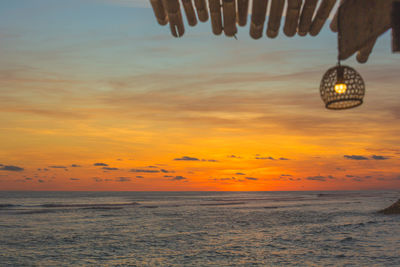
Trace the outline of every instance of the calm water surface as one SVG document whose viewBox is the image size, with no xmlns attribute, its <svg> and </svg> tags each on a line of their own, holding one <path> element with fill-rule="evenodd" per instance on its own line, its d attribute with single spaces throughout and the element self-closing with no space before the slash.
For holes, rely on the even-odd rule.
<svg viewBox="0 0 400 267">
<path fill-rule="evenodd" d="M 400 192 L 363 191 L 358 192 L 168 192 L 0 192 L 0 266 L 291 266 L 400 266 L 400 216 L 386 216 L 375 213 L 400 198 Z"/>
</svg>

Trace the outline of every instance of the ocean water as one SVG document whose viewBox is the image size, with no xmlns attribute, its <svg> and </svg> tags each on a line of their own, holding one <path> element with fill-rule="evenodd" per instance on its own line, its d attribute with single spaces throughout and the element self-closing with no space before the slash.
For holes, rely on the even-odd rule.
<svg viewBox="0 0 400 267">
<path fill-rule="evenodd" d="M 400 192 L 387 191 L 337 192 L 0 192 L 0 266 L 345 266 L 400 266 L 400 216 L 378 215 L 377 211 L 390 205 L 400 197 Z"/>
</svg>

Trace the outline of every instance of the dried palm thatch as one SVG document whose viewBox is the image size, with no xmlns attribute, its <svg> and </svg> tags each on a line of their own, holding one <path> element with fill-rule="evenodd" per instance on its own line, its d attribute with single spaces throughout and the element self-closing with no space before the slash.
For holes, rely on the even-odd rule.
<svg viewBox="0 0 400 267">
<path fill-rule="evenodd" d="M 237 25 L 242 27 L 247 24 L 248 12 L 251 11 L 250 27 L 249 32 L 251 37 L 255 39 L 261 38 L 264 32 L 268 38 L 274 38 L 278 36 L 283 14 L 285 14 L 283 31 L 286 36 L 291 37 L 295 35 L 304 36 L 308 35 L 317 36 L 330 16 L 334 15 L 330 27 L 333 32 L 337 32 L 338 23 L 343 30 L 339 54 L 341 59 L 345 59 L 357 53 L 357 60 L 361 63 L 366 63 L 378 37 L 389 29 L 393 27 L 393 52 L 400 52 L 400 0 L 340 0 L 343 13 L 339 22 L 336 13 L 332 15 L 337 0 L 215 0 L 150 0 L 156 19 L 161 26 L 169 23 L 172 35 L 177 38 L 183 36 L 185 29 L 181 9 L 181 2 L 189 26 L 195 26 L 197 21 L 206 22 L 210 16 L 212 32 L 216 35 L 220 35 L 223 31 L 227 37 L 234 37 L 238 31 Z"/>
</svg>

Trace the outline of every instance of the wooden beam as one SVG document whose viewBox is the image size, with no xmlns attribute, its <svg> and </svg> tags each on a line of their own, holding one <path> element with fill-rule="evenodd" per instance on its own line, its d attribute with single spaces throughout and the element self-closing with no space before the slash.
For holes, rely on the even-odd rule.
<svg viewBox="0 0 400 267">
<path fill-rule="evenodd" d="M 165 25 L 168 23 L 168 19 L 166 11 L 163 4 L 162 0 L 150 0 L 150 2 L 154 12 L 154 14 L 157 20 L 160 25 Z"/>
<path fill-rule="evenodd" d="M 392 0 L 347 0 L 341 5 L 339 19 L 339 28 L 341 32 L 341 38 L 339 38 L 339 56 L 342 60 L 346 59 L 364 47 L 369 42 L 377 38 L 391 27 L 391 20 Z"/>
<path fill-rule="evenodd" d="M 392 51 L 395 52 L 400 52 L 400 1 L 394 1 L 392 7 L 391 25 L 392 27 Z"/>
<path fill-rule="evenodd" d="M 372 50 L 375 45 L 377 39 L 372 39 L 372 40 L 368 42 L 365 46 L 358 51 L 357 56 L 356 58 L 359 63 L 363 64 L 367 62 L 371 53 L 372 53 Z"/>
<path fill-rule="evenodd" d="M 263 29 L 266 17 L 267 8 L 268 4 L 268 0 L 253 0 L 252 12 L 250 30 L 250 36 L 255 39 L 258 39 L 262 37 Z"/>
<path fill-rule="evenodd" d="M 289 37 L 291 37 L 295 35 L 297 31 L 297 28 L 299 19 L 300 11 L 302 4 L 302 0 L 288 0 L 288 3 L 286 17 L 284 28 L 284 33 Z"/>
<path fill-rule="evenodd" d="M 221 4 L 220 0 L 209 0 L 209 5 L 211 20 L 212 30 L 215 35 L 220 35 L 222 32 L 222 21 Z"/>
<path fill-rule="evenodd" d="M 281 23 L 281 19 L 284 7 L 285 1 L 286 0 L 272 0 L 269 14 L 269 18 L 267 31 L 266 33 L 269 38 L 274 38 L 278 36 L 279 30 Z"/>
<path fill-rule="evenodd" d="M 182 1 L 184 8 L 185 13 L 187 18 L 188 24 L 191 26 L 195 26 L 197 23 L 197 19 L 195 13 L 195 11 L 193 5 L 192 0 L 182 0 Z"/>
<path fill-rule="evenodd" d="M 233 37 L 237 32 L 236 21 L 236 9 L 235 0 L 223 0 L 223 28 L 225 35 L 229 37 Z"/>
<path fill-rule="evenodd" d="M 322 0 L 316 15 L 311 25 L 310 30 L 310 35 L 314 36 L 318 35 L 326 21 L 330 14 L 336 2 L 336 0 Z M 362 13 L 359 14 L 362 15 Z"/>
<path fill-rule="evenodd" d="M 237 0 L 237 21 L 239 26 L 245 26 L 247 22 L 248 12 L 249 0 Z"/>
<path fill-rule="evenodd" d="M 299 25 L 298 30 L 298 34 L 301 36 L 305 36 L 309 32 L 313 17 L 316 7 L 318 0 L 306 0 L 303 6 L 302 12 L 301 13 Z"/>
<path fill-rule="evenodd" d="M 201 22 L 206 22 L 208 19 L 208 13 L 207 9 L 206 0 L 194 0 L 194 1 L 196 8 L 198 17 Z"/>
</svg>

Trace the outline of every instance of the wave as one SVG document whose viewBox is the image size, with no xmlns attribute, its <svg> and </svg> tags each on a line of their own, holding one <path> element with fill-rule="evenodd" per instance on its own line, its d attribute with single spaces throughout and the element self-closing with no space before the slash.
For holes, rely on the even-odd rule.
<svg viewBox="0 0 400 267">
<path fill-rule="evenodd" d="M 9 208 L 21 206 L 22 205 L 8 204 L 0 204 L 0 209 L 7 208 Z"/>
<path fill-rule="evenodd" d="M 78 204 L 74 204 L 54 203 L 49 203 L 40 205 L 41 207 L 48 208 L 107 208 L 107 207 L 111 208 L 129 206 L 133 206 L 138 205 L 140 204 L 136 202 L 132 202 L 130 203 L 94 203 Z"/>
<path fill-rule="evenodd" d="M 220 206 L 235 205 L 239 205 L 247 203 L 245 202 L 228 202 L 226 203 L 204 203 L 199 205 L 202 206 Z"/>
<path fill-rule="evenodd" d="M 37 214 L 52 213 L 57 212 L 57 210 L 41 209 L 39 210 L 35 209 L 33 210 L 19 210 L 16 212 L 11 213 L 14 214 L 19 214 L 24 215 Z"/>
</svg>

